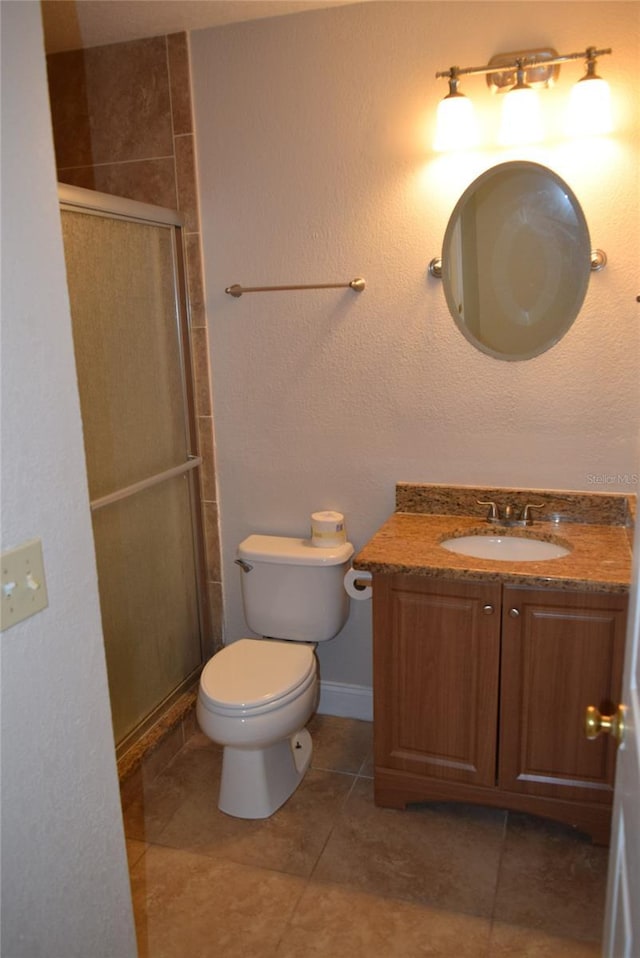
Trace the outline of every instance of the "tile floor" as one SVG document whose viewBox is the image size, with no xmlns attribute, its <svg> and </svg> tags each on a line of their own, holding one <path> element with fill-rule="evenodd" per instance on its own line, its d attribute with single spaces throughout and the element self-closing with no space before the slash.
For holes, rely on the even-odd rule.
<svg viewBox="0 0 640 958">
<path fill-rule="evenodd" d="M 372 798 L 372 739 L 370 723 L 317 715 L 309 726 L 315 742 L 312 767 L 294 796 L 268 821 L 244 821 L 223 815 L 216 806 L 222 752 L 197 732 L 153 781 L 129 790 L 123 804 L 140 958 L 422 958 L 554 958 L 598 958 L 608 852 L 562 826 L 505 811 L 449 804 L 421 805 L 404 811 L 376 808 Z"/>
</svg>

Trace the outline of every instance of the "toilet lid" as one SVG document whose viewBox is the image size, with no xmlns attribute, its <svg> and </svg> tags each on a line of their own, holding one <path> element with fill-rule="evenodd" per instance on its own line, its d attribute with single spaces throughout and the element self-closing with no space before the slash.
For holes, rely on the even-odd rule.
<svg viewBox="0 0 640 958">
<path fill-rule="evenodd" d="M 269 640 L 241 639 L 225 647 L 208 662 L 201 675 L 200 687 L 212 703 L 229 708 L 244 708 L 265 705 L 286 695 L 304 682 L 315 669 L 315 660 L 312 647 L 302 644 Z"/>
</svg>

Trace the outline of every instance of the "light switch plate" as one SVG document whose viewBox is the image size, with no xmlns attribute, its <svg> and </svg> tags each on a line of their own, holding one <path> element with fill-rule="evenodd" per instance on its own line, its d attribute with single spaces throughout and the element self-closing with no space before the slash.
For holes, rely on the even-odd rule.
<svg viewBox="0 0 640 958">
<path fill-rule="evenodd" d="M 0 632 L 47 607 L 48 599 L 45 579 L 41 540 L 33 539 L 16 548 L 4 552 L 1 557 Z"/>
</svg>

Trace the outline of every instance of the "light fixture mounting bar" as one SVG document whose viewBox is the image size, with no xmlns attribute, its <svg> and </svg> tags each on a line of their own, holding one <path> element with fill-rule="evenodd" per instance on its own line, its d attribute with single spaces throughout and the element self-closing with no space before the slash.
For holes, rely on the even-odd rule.
<svg viewBox="0 0 640 958">
<path fill-rule="evenodd" d="M 476 67 L 463 67 L 453 66 L 445 71 L 440 71 L 435 74 L 436 78 L 456 79 L 462 76 L 476 75 L 503 74 L 520 70 L 525 70 L 539 66 L 550 67 L 574 60 L 583 60 L 592 61 L 598 58 L 613 53 L 611 48 L 597 49 L 593 47 L 589 47 L 583 51 L 561 55 L 555 55 L 555 50 L 541 51 L 527 51 L 504 55 L 499 54 L 493 58 L 491 63 Z M 501 57 L 509 58 L 504 62 Z"/>
</svg>

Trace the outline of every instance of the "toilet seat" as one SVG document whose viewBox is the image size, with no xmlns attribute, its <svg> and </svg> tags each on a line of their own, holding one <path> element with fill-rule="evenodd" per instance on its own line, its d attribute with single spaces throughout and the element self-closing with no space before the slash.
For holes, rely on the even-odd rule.
<svg viewBox="0 0 640 958">
<path fill-rule="evenodd" d="M 302 693 L 316 679 L 316 664 L 312 648 L 306 645 L 272 640 L 268 641 L 244 638 L 226 646 L 209 661 L 201 673 L 200 686 L 202 704 L 210 711 L 227 715 L 256 715 L 281 707 Z"/>
</svg>

